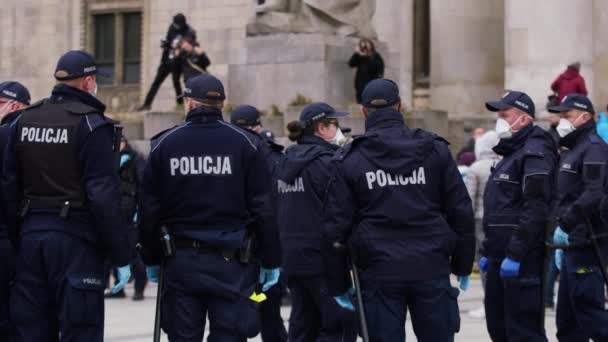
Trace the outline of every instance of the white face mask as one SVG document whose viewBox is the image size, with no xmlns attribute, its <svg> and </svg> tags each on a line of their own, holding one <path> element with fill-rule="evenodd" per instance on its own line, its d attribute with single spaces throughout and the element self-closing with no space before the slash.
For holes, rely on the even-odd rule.
<svg viewBox="0 0 608 342">
<path fill-rule="evenodd" d="M 499 118 L 497 119 L 496 124 L 495 130 L 500 140 L 501 139 L 507 139 L 511 137 L 512 137 L 513 133 L 517 133 L 519 131 L 517 130 L 513 130 L 512 127 L 516 125 L 524 116 L 525 115 L 521 115 L 511 126 L 505 119 Z"/>
<path fill-rule="evenodd" d="M 93 97 L 97 97 L 98 86 L 96 82 L 95 81 L 95 86 L 93 90 L 88 92 L 90 93 L 89 94 L 93 96 Z"/>
<path fill-rule="evenodd" d="M 344 135 L 339 127 L 338 126 L 335 136 L 330 141 L 330 143 L 340 146 L 342 146 L 346 143 L 347 139 Z"/>
<path fill-rule="evenodd" d="M 561 118 L 558 125 L 556 129 L 560 137 L 562 138 L 566 136 L 576 130 L 576 127 L 573 125 L 586 113 L 582 113 L 575 119 L 574 123 L 572 123 L 568 120 L 564 118 Z"/>
</svg>

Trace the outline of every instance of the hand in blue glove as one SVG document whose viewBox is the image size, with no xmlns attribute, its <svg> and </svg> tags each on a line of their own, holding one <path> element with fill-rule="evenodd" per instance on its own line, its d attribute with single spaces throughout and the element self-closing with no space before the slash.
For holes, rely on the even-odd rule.
<svg viewBox="0 0 608 342">
<path fill-rule="evenodd" d="M 263 285 L 262 287 L 262 291 L 264 292 L 268 291 L 271 287 L 277 284 L 280 276 L 280 270 L 279 268 L 269 269 L 261 268 L 260 270 L 259 283 Z"/>
<path fill-rule="evenodd" d="M 559 225 L 554 232 L 553 241 L 556 244 L 569 244 L 569 235 L 563 231 L 561 227 Z"/>
<path fill-rule="evenodd" d="M 478 263 L 479 267 L 479 270 L 484 273 L 486 273 L 488 269 L 488 259 L 485 257 L 481 257 Z"/>
<path fill-rule="evenodd" d="M 353 288 L 348 289 L 344 294 L 334 297 L 333 297 L 337 304 L 341 307 L 347 310 L 351 311 L 355 311 L 354 305 L 352 301 L 352 296 L 354 292 Z"/>
<path fill-rule="evenodd" d="M 469 287 L 470 280 L 470 276 L 457 276 L 457 279 L 459 283 L 459 287 L 462 291 L 466 291 Z"/>
<path fill-rule="evenodd" d="M 124 289 L 124 288 L 128 282 L 131 276 L 131 272 L 129 264 L 125 266 L 119 267 L 117 270 L 118 278 L 118 282 L 111 290 L 111 294 L 115 294 L 119 292 Z"/>
<path fill-rule="evenodd" d="M 556 249 L 555 252 L 555 264 L 558 270 L 561 271 L 561 268 L 563 260 L 564 251 L 561 249 Z"/>
<path fill-rule="evenodd" d="M 158 265 L 155 265 L 151 266 L 146 266 L 146 271 L 147 279 L 150 281 L 154 283 L 158 283 L 160 279 L 160 266 Z"/>
<path fill-rule="evenodd" d="M 503 261 L 501 265 L 500 272 L 500 276 L 503 278 L 508 278 L 517 277 L 519 274 L 520 267 L 520 263 L 514 260 L 507 257 Z"/>
</svg>

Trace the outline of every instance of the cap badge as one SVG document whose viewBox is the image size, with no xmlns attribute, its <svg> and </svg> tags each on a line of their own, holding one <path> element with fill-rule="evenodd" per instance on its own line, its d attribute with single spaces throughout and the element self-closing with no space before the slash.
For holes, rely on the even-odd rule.
<svg viewBox="0 0 608 342">
<path fill-rule="evenodd" d="M 388 105 L 388 101 L 387 101 L 384 99 L 375 99 L 370 102 L 370 103 L 375 106 L 381 106 Z"/>
</svg>

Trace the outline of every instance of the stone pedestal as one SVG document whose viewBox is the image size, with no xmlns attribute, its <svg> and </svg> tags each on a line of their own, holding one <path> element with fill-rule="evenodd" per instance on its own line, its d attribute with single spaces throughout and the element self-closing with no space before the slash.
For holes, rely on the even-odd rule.
<svg viewBox="0 0 608 342">
<path fill-rule="evenodd" d="M 284 110 L 298 93 L 314 101 L 322 101 L 333 105 L 344 106 L 355 102 L 354 79 L 355 70 L 348 67 L 348 63 L 358 39 L 335 35 L 311 34 L 294 34 L 282 33 L 263 36 L 247 37 L 245 47 L 245 63 L 230 65 L 228 71 L 228 94 L 229 102 L 235 104 L 250 104 L 262 109 L 269 109 L 273 104 Z M 384 49 L 381 43 L 376 45 L 382 55 Z"/>
</svg>

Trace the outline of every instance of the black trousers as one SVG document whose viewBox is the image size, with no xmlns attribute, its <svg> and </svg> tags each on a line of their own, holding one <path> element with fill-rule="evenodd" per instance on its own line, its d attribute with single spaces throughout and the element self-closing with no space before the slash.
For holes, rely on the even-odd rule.
<svg viewBox="0 0 608 342">
<path fill-rule="evenodd" d="M 182 90 L 180 80 L 182 72 L 181 66 L 173 61 L 164 61 L 159 65 L 156 76 L 147 94 L 144 102 L 144 106 L 151 106 L 152 103 L 161 85 L 170 73 L 172 77 L 173 85 L 175 90 L 176 96 L 182 95 Z M 180 105 L 184 101 L 180 98 L 176 100 Z"/>
</svg>

